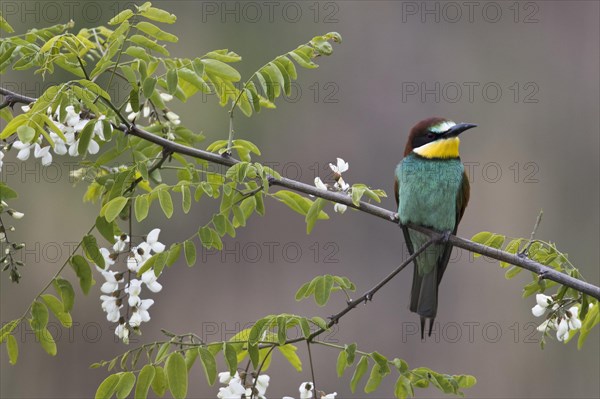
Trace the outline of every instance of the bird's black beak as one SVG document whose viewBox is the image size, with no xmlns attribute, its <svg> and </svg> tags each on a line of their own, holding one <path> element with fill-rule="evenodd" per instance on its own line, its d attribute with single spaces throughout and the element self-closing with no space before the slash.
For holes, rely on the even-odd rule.
<svg viewBox="0 0 600 399">
<path fill-rule="evenodd" d="M 445 138 L 455 137 L 462 133 L 463 132 L 472 128 L 477 127 L 477 125 L 476 124 L 464 123 L 459 123 L 461 124 L 457 124 L 448 130 L 444 135 Z"/>
</svg>

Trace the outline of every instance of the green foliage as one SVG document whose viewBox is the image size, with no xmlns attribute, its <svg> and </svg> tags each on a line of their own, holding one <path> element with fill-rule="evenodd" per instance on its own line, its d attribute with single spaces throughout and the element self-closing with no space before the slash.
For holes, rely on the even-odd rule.
<svg viewBox="0 0 600 399">
<path fill-rule="evenodd" d="M 302 285 L 295 294 L 295 299 L 298 301 L 313 296 L 315 301 L 318 306 L 325 306 L 329 300 L 331 293 L 340 290 L 346 293 L 347 298 L 348 296 L 348 291 L 356 291 L 356 286 L 346 277 L 335 276 L 329 275 L 316 276 L 313 280 Z"/>
<path fill-rule="evenodd" d="M 186 214 L 202 199 L 218 201 L 218 207 L 188 238 L 147 259 L 136 277 L 151 269 L 158 277 L 166 267 L 172 267 L 183 254 L 187 265 L 195 265 L 199 251 L 223 248 L 224 240 L 235 237 L 237 229 L 247 226 L 254 214 L 265 215 L 265 197 L 273 198 L 305 217 L 307 234 L 313 230 L 317 220 L 328 219 L 323 198 L 311 199 L 285 189 L 269 193 L 271 179 L 282 179 L 277 172 L 251 159 L 262 156 L 259 148 L 247 139 L 233 139 L 233 114 L 237 107 L 248 117 L 262 108 L 274 108 L 276 99 L 290 94 L 292 83 L 298 79 L 298 68 L 316 69 L 315 58 L 332 54 L 332 42 L 341 42 L 340 34 L 329 32 L 269 61 L 244 81 L 235 66 L 243 57 L 227 49 L 214 50 L 193 58 L 172 57 L 167 46 L 180 40 L 164 25 L 173 24 L 177 17 L 146 2 L 118 13 L 104 26 L 74 30 L 74 23 L 32 30 L 23 35 L 3 38 L 0 44 L 0 71 L 33 69 L 39 75 L 53 74 L 57 67 L 71 75 L 68 80 L 48 87 L 27 112 L 15 116 L 7 109 L 0 110 L 0 116 L 6 121 L 0 140 L 20 140 L 24 143 L 40 142 L 57 148 L 52 133 L 66 142 L 67 138 L 57 122 L 64 123 L 70 106 L 81 119 L 87 121 L 72 144 L 84 160 L 73 176 L 88 185 L 83 201 L 100 204 L 95 230 L 112 245 L 122 233 L 119 226 L 148 219 L 153 202 L 169 220 L 176 214 L 180 195 L 181 210 Z M 283 313 L 265 316 L 229 340 L 206 343 L 193 334 L 177 335 L 166 332 L 167 340 L 145 344 L 91 367 L 105 367 L 110 374 L 98 387 L 95 397 L 146 398 L 151 390 L 160 398 L 168 392 L 176 399 L 187 396 L 189 379 L 196 378 L 200 366 L 210 386 L 216 382 L 220 363 L 232 373 L 243 367 L 258 373 L 269 369 L 273 356 L 281 356 L 297 373 L 304 369 L 295 343 L 303 340 L 317 346 L 316 335 L 330 329 L 331 320 Z M 92 228 L 52 280 L 56 296 L 41 290 L 23 317 L 5 324 L 0 331 L 0 342 L 6 343 L 9 362 L 15 364 L 20 353 L 14 331 L 26 316 L 42 347 L 49 355 L 55 355 L 58 347 L 48 329 L 50 313 L 67 329 L 73 325 L 74 288 L 61 272 L 70 264 L 84 294 L 88 294 L 95 283 L 90 262 L 103 269 L 107 266 Z M 361 385 L 367 394 L 377 390 L 384 378 L 398 371 L 394 392 L 398 399 L 414 395 L 414 389 L 431 385 L 445 393 L 458 394 L 475 383 L 474 377 L 440 374 L 424 367 L 410 370 L 405 360 L 390 359 L 376 352 L 359 352 L 356 343 L 342 346 L 330 345 L 340 351 L 335 368 L 339 376 L 353 368 L 350 386 L 353 392 Z M 209 171 L 207 163 L 128 133 L 132 125 L 181 146 L 197 149 L 205 137 L 185 127 L 167 104 L 171 95 L 183 103 L 198 93 L 214 94 L 221 106 L 230 106 L 231 130 L 227 140 L 219 139 L 208 145 L 207 151 L 241 159 L 227 170 Z M 349 302 L 349 293 L 357 288 L 348 278 L 326 274 L 304 284 L 295 294 L 298 301 L 312 296 L 318 306 L 326 306 L 334 291 L 342 291 Z M 524 243 L 525 254 L 575 276 L 579 274 L 554 247 L 521 239 L 510 241 L 505 250 L 517 254 Z M 561 301 L 580 301 L 582 322 L 580 344 L 600 319 L 597 303 L 584 296 L 577 298 L 572 290 L 559 291 Z M 362 184 L 353 184 L 350 197 L 357 207 L 362 200 L 380 202 L 385 193 Z M 125 102 L 118 104 L 105 89 L 117 78 L 127 85 Z M 483 244 L 501 249 L 506 237 L 483 232 L 478 238 Z M 0 200 L 11 200 L 18 196 L 14 190 L 0 182 Z M 525 290 L 528 295 L 547 289 L 552 285 L 539 281 Z M 0 28 L 10 34 L 14 29 L 0 16 Z M 97 156 L 91 153 L 95 143 L 100 150 Z M 127 106 L 131 107 L 131 116 L 124 113 Z M 585 305 L 593 304 L 589 313 Z M 514 276 L 510 268 L 506 276 Z"/>
<path fill-rule="evenodd" d="M 502 248 L 506 240 L 506 236 L 489 232 L 479 232 L 472 237 L 472 241 L 487 246 L 521 257 L 526 257 L 558 272 L 563 273 L 575 278 L 584 280 L 579 271 L 568 259 L 567 254 L 560 252 L 553 243 L 535 239 L 517 238 L 512 239 Z M 552 319 L 560 315 L 570 306 L 579 304 L 579 317 L 583 323 L 579 330 L 578 349 L 582 347 L 591 330 L 600 322 L 598 315 L 598 301 L 571 288 L 560 285 L 553 281 L 547 281 L 537 274 L 531 272 L 531 281 L 524 286 L 522 295 L 525 299 L 535 294 L 546 293 L 550 289 L 556 287 L 557 291 L 553 297 L 557 302 L 558 307 L 549 314 L 548 319 Z M 500 261 L 500 266 L 507 269 L 505 275 L 506 279 L 512 279 L 522 272 L 522 268 L 515 266 L 509 266 L 508 262 Z M 543 347 L 549 329 L 545 328 L 541 343 Z M 575 336 L 572 332 L 571 334 L 567 342 Z M 474 254 L 474 258 L 481 255 Z"/>
<path fill-rule="evenodd" d="M 341 348 L 337 363 L 338 377 L 342 376 L 346 368 L 350 368 L 353 364 L 357 354 L 361 356 L 355 367 L 350 383 L 350 388 L 354 394 L 370 367 L 371 369 L 369 376 L 364 386 L 364 393 L 372 393 L 377 389 L 385 377 L 391 374 L 393 369 L 398 372 L 394 390 L 394 397 L 401 399 L 414 396 L 414 388 L 427 388 L 430 383 L 443 393 L 464 396 L 462 389 L 469 388 L 476 384 L 476 379 L 469 375 L 453 375 L 441 374 L 424 367 L 411 370 L 403 359 L 395 358 L 391 360 L 377 352 L 368 353 L 357 350 L 355 343 Z"/>
<path fill-rule="evenodd" d="M 170 354 L 165 363 L 165 371 L 169 389 L 175 399 L 182 399 L 187 396 L 188 384 L 188 373 L 184 357 L 178 352 L 174 352 Z"/>
<path fill-rule="evenodd" d="M 375 201 L 380 204 L 382 196 L 383 198 L 387 197 L 386 193 L 382 190 L 378 189 L 372 189 L 363 184 L 354 184 L 351 189 L 352 195 L 352 200 L 354 205 L 358 206 L 360 202 L 365 195 L 371 200 Z"/>
<path fill-rule="evenodd" d="M 245 83 L 242 90 L 234 91 L 235 95 L 232 107 L 232 111 L 237 106 L 247 116 L 251 116 L 253 111 L 258 113 L 261 108 L 275 108 L 274 100 L 284 94 L 289 96 L 291 92 L 291 83 L 297 79 L 297 71 L 292 59 L 301 67 L 311 69 L 319 67 L 312 61 L 315 57 L 323 55 L 332 55 L 333 49 L 330 42 L 342 42 L 341 36 L 334 31 L 322 36 L 316 36 L 309 42 L 283 55 L 277 57 L 263 66 L 250 77 Z"/>
<path fill-rule="evenodd" d="M 305 220 L 307 224 L 307 235 L 311 232 L 317 220 L 326 220 L 330 218 L 323 210 L 325 203 L 324 199 L 318 198 L 314 201 L 313 201 L 294 192 L 286 190 L 280 190 L 271 196 L 287 205 L 291 209 L 298 213 L 305 216 Z"/>
</svg>

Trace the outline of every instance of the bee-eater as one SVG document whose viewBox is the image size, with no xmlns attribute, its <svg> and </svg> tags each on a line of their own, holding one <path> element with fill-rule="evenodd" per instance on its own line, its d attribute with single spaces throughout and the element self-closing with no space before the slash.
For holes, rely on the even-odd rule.
<svg viewBox="0 0 600 399">
<path fill-rule="evenodd" d="M 465 123 L 457 124 L 445 118 L 433 117 L 419 122 L 412 128 L 404 152 L 404 157 L 397 167 L 395 175 L 395 195 L 398 206 L 398 215 L 408 250 L 412 254 L 430 239 L 427 235 L 409 229 L 405 225 L 409 223 L 430 228 L 445 234 L 455 234 L 468 202 L 470 193 L 469 182 L 459 155 L 459 134 L 477 125 Z M 424 337 L 425 320 L 429 319 L 429 336 L 437 313 L 439 285 L 450 258 L 452 247 L 446 240 L 432 244 L 414 260 L 414 270 L 411 294 L 410 310 L 419 314 L 421 325 L 421 337 Z"/>
</svg>

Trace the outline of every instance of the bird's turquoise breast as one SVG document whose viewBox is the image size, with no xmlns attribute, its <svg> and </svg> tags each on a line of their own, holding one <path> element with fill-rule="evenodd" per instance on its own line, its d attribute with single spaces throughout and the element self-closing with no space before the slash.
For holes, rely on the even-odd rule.
<svg viewBox="0 0 600 399">
<path fill-rule="evenodd" d="M 399 206 L 398 213 L 401 224 L 411 223 L 424 226 L 428 226 L 440 231 L 454 230 L 456 221 L 457 193 L 461 190 L 464 167 L 459 159 L 425 159 L 410 153 L 397 167 L 396 174 L 399 184 Z"/>
</svg>

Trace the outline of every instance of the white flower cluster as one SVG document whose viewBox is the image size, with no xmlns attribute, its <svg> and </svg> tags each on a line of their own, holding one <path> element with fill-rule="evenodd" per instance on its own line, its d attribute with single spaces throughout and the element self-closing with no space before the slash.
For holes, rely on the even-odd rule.
<svg viewBox="0 0 600 399">
<path fill-rule="evenodd" d="M 78 149 L 79 141 L 78 135 L 92 119 L 82 118 L 78 112 L 76 112 L 74 106 L 70 105 L 65 108 L 66 114 L 61 120 L 58 109 L 53 114 L 51 108 L 48 108 L 48 114 L 56 127 L 62 132 L 66 139 L 66 142 L 53 131 L 48 134 L 54 143 L 53 152 L 57 155 L 63 155 L 68 154 L 74 157 L 79 155 Z M 39 158 L 44 166 L 50 165 L 53 159 L 49 144 L 43 146 L 42 137 L 41 135 L 36 142 L 24 143 L 17 139 L 11 146 L 18 150 L 17 159 L 25 161 L 29 158 L 32 150 L 35 158 Z M 106 141 L 104 134 L 103 125 L 104 115 L 101 115 L 95 124 L 90 142 L 86 151 L 91 154 L 97 154 L 100 148 L 97 140 L 102 141 Z M 24 112 L 28 112 L 31 108 L 28 106 L 21 107 Z M 112 125 L 110 129 L 112 132 Z"/>
<path fill-rule="evenodd" d="M 556 336 L 559 341 L 565 341 L 569 338 L 570 330 L 575 330 L 581 328 L 582 323 L 578 317 L 579 309 L 576 305 L 561 313 L 557 312 L 561 306 L 557 303 L 556 303 L 553 297 L 542 294 L 536 294 L 536 300 L 537 304 L 531 309 L 534 316 L 539 317 L 543 316 L 549 308 L 552 310 L 550 317 L 537 327 L 537 330 L 544 333 L 550 328 L 557 330 Z"/>
<path fill-rule="evenodd" d="M 96 267 L 105 279 L 100 291 L 106 295 L 101 295 L 102 308 L 107 314 L 107 321 L 119 323 L 114 333 L 124 342 L 128 343 L 130 330 L 138 331 L 142 322 L 147 322 L 151 319 L 148 310 L 154 303 L 153 299 L 140 299 L 143 283 L 149 291 L 156 293 L 162 290 L 162 285 L 157 282 L 157 277 L 153 269 L 146 270 L 141 276 L 141 280 L 126 278 L 126 273 L 128 277 L 138 272 L 145 262 L 155 253 L 162 253 L 166 246 L 157 240 L 161 229 L 156 228 L 151 231 L 143 242 L 129 250 L 130 237 L 125 234 L 115 237 L 116 241 L 112 253 L 106 248 L 101 248 L 100 251 L 104 259 L 105 265 L 104 269 Z M 119 255 L 128 252 L 126 262 L 129 273 L 109 269 L 115 262 Z M 133 310 L 127 322 L 121 314 L 121 310 L 124 302 Z"/>
<path fill-rule="evenodd" d="M 349 164 L 342 159 L 337 157 L 337 164 L 335 165 L 331 163 L 329 165 L 334 174 L 335 182 L 333 188 L 337 191 L 348 193 L 350 186 L 343 180 L 342 173 L 346 172 L 349 168 Z M 314 183 L 316 187 L 322 190 L 328 190 L 328 185 L 323 182 L 320 177 L 315 177 Z M 347 210 L 347 206 L 343 204 L 336 203 L 334 206 L 334 211 L 343 214 Z"/>
<path fill-rule="evenodd" d="M 234 376 L 231 376 L 230 372 L 221 372 L 219 375 L 219 380 L 221 384 L 227 385 L 228 386 L 219 388 L 219 393 L 217 394 L 217 398 L 222 399 L 240 399 L 243 397 L 248 398 L 252 397 L 262 399 L 266 399 L 265 394 L 268 386 L 270 378 L 268 375 L 264 374 L 259 375 L 257 379 L 253 378 L 252 382 L 249 386 L 245 387 L 239 373 L 236 372 Z"/>
</svg>

